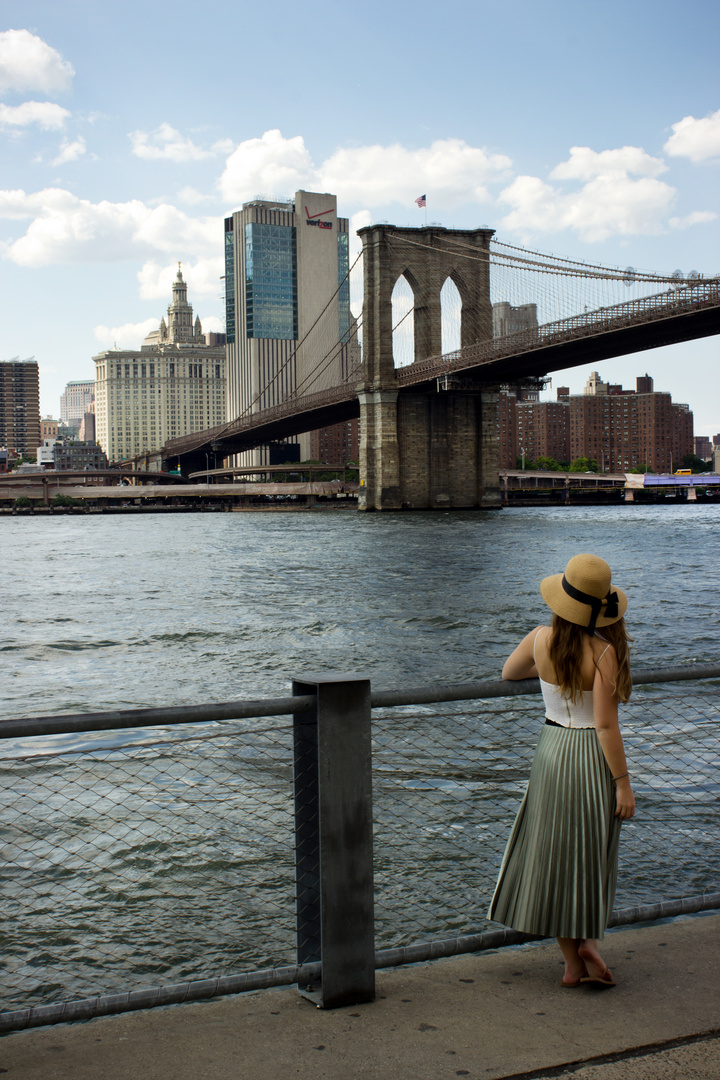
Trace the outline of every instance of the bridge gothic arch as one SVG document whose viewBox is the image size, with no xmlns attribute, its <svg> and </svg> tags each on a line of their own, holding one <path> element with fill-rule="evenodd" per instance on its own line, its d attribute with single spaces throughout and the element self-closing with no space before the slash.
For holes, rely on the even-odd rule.
<svg viewBox="0 0 720 1080">
<path fill-rule="evenodd" d="M 494 229 L 454 230 L 433 226 L 419 229 L 401 228 L 389 225 L 372 225 L 358 231 L 363 243 L 364 281 L 363 334 L 366 381 L 369 385 L 394 384 L 394 366 L 392 352 L 392 295 L 395 284 L 401 276 L 409 283 L 414 295 L 414 361 L 442 354 L 442 324 L 441 291 L 448 276 L 458 290 L 462 304 L 461 347 L 492 338 L 492 315 L 489 274 L 489 245 Z"/>
</svg>

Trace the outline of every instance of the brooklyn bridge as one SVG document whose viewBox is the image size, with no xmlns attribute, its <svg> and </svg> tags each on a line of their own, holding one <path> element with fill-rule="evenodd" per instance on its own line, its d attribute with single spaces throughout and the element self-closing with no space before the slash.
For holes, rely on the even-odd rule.
<svg viewBox="0 0 720 1080">
<path fill-rule="evenodd" d="M 312 361 L 290 394 L 273 407 L 263 407 L 269 387 L 259 388 L 245 413 L 221 426 L 172 440 L 163 448 L 163 462 L 187 472 L 206 468 L 210 454 L 215 461 L 359 416 L 361 420 L 360 508 L 368 510 L 499 506 L 497 414 L 497 393 L 502 385 L 529 385 L 551 373 L 615 357 L 720 333 L 720 279 L 672 273 L 666 276 L 598 265 L 522 249 L 495 241 L 493 229 L 455 230 L 434 226 L 417 229 L 378 224 L 359 230 L 363 250 L 348 274 L 351 284 L 362 274 L 362 313 L 345 333 L 338 333 L 337 318 L 319 319 L 312 332 Z M 503 299 L 509 311 L 530 307 L 538 318 L 523 329 L 493 326 L 493 306 Z M 458 347 L 446 351 L 443 346 L 453 336 Z"/>
</svg>

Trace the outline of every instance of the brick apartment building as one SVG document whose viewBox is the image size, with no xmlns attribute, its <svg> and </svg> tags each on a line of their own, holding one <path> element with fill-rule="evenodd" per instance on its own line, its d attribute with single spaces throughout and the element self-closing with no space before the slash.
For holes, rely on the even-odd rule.
<svg viewBox="0 0 720 1080">
<path fill-rule="evenodd" d="M 567 387 L 558 387 L 556 402 L 522 401 L 511 391 L 502 391 L 499 413 L 501 468 L 515 468 L 517 459 L 524 451 L 526 460 L 534 461 L 541 457 L 551 457 L 560 462 L 570 462 L 582 457 L 594 459 L 603 471 L 622 472 L 645 464 L 650 472 L 668 472 L 678 467 L 684 456 L 693 452 L 693 416 L 687 405 L 673 403 L 670 394 L 655 391 L 652 378 L 648 375 L 637 378 L 635 390 L 624 390 L 621 385 L 604 383 L 597 372 L 592 372 L 582 395 L 571 395 Z M 511 437 L 514 423 L 517 442 L 513 446 Z"/>
<path fill-rule="evenodd" d="M 16 450 L 21 455 L 35 456 L 40 442 L 39 371 L 38 363 L 33 359 L 24 360 L 15 359 L 0 362 L 0 447 Z"/>
<path fill-rule="evenodd" d="M 345 422 L 310 432 L 310 459 L 335 464 L 359 461 L 360 422 L 358 417 Z"/>
</svg>

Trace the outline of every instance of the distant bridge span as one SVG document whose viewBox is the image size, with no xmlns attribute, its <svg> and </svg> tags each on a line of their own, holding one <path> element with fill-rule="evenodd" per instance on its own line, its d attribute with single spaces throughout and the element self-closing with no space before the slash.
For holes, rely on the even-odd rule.
<svg viewBox="0 0 720 1080">
<path fill-rule="evenodd" d="M 682 283 L 667 292 L 600 309 L 501 338 L 466 346 L 460 350 L 413 363 L 394 371 L 398 394 L 433 390 L 438 380 L 447 376 L 463 377 L 486 387 L 544 375 L 609 358 L 720 334 L 720 281 L 716 278 Z M 163 451 L 163 459 L 170 460 L 191 455 L 194 461 L 202 462 L 205 454 L 228 455 L 360 416 L 360 393 L 366 382 L 362 365 L 355 372 L 357 381 L 288 401 L 221 426 L 169 441 Z"/>
</svg>

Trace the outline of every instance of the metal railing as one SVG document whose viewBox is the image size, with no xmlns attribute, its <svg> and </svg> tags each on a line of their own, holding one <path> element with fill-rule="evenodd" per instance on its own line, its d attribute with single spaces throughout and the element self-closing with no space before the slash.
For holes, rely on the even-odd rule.
<svg viewBox="0 0 720 1080">
<path fill-rule="evenodd" d="M 0 820 L 0 886 L 5 934 L 1 1031 L 292 983 L 324 1007 L 371 998 L 375 968 L 529 940 L 513 931 L 493 929 L 484 917 L 512 819 L 524 788 L 539 726 L 538 683 L 490 682 L 372 694 L 367 679 L 307 676 L 284 699 L 35 718 L 0 722 L 0 773 L 5 790 Z M 636 690 L 623 712 L 623 730 L 639 807 L 637 818 L 623 827 L 616 924 L 720 907 L 720 844 L 717 793 L 720 663 L 657 671 L 635 671 Z"/>
</svg>

